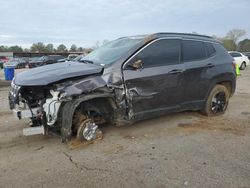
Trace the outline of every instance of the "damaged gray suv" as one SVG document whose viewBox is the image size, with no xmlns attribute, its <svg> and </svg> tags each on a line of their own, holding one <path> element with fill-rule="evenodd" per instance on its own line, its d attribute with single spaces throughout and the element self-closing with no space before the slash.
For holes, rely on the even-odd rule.
<svg viewBox="0 0 250 188">
<path fill-rule="evenodd" d="M 210 37 L 200 35 L 173 33 L 158 33 L 150 35 L 125 37 L 109 42 L 81 59 L 81 62 L 72 62 L 58 63 L 37 68 L 18 74 L 12 82 L 9 97 L 10 107 L 18 118 L 30 118 L 33 122 L 32 126 L 41 127 L 47 132 L 56 131 L 60 133 L 63 142 L 67 141 L 74 136 L 81 140 L 89 140 L 94 139 L 99 125 L 107 123 L 119 126 L 127 125 L 141 120 L 174 112 L 189 110 L 198 110 L 207 116 L 223 114 L 227 108 L 229 99 L 235 91 L 236 77 L 233 59 L 219 42 Z"/>
</svg>

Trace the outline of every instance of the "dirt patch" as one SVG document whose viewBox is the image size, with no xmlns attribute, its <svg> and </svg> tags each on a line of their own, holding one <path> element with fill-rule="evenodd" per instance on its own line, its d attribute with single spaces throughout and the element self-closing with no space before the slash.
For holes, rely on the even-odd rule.
<svg viewBox="0 0 250 188">
<path fill-rule="evenodd" d="M 101 134 L 97 134 L 97 138 L 95 140 L 87 141 L 79 141 L 81 140 L 77 139 L 76 138 L 71 140 L 68 144 L 68 145 L 71 150 L 76 149 L 80 149 L 85 147 L 91 144 L 98 142 L 98 141 L 103 139 L 103 135 Z"/>
<path fill-rule="evenodd" d="M 116 144 L 114 145 L 113 145 L 108 149 L 103 152 L 106 154 L 116 154 L 123 150 L 125 148 L 121 145 Z"/>
<path fill-rule="evenodd" d="M 250 112 L 241 112 L 241 114 L 246 115 L 250 115 Z"/>
<path fill-rule="evenodd" d="M 135 139 L 135 136 L 130 135 L 126 135 L 122 137 L 125 139 Z"/>
<path fill-rule="evenodd" d="M 227 119 L 223 119 L 219 117 L 214 117 L 212 118 L 204 118 L 200 119 L 193 123 L 179 123 L 178 125 L 179 129 L 187 131 L 191 133 L 194 133 L 201 130 L 212 130 L 225 131 L 238 135 L 245 135 L 246 130 L 249 128 L 250 128 L 250 121 L 245 121 L 239 120 L 241 121 Z"/>
<path fill-rule="evenodd" d="M 0 111 L 0 116 L 3 116 L 12 114 L 12 111 L 2 111 L 1 113 Z"/>
</svg>

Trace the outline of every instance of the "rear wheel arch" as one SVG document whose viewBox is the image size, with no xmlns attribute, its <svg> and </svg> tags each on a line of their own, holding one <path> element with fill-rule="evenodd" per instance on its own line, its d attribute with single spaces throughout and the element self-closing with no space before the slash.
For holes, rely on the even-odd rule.
<svg viewBox="0 0 250 188">
<path fill-rule="evenodd" d="M 232 96 L 233 91 L 232 90 L 232 82 L 230 81 L 221 81 L 223 82 L 219 82 L 215 85 L 222 85 L 226 87 L 229 93 L 229 96 Z"/>
<path fill-rule="evenodd" d="M 222 80 L 224 81 L 218 81 L 211 84 L 207 92 L 205 99 L 205 101 L 207 100 L 211 92 L 216 85 L 222 85 L 226 87 L 229 93 L 230 98 L 232 96 L 234 91 L 233 90 L 233 85 L 232 81 L 226 80 Z"/>
<path fill-rule="evenodd" d="M 221 84 L 216 84 L 209 93 L 208 97 L 206 99 L 204 107 L 201 111 L 201 113 L 207 116 L 214 116 L 224 114 L 227 108 L 230 95 L 230 94 L 227 87 L 225 85 Z M 220 101 L 222 100 L 213 99 L 219 95 L 223 95 L 223 102 Z M 213 108 L 214 104 L 216 109 L 217 107 L 221 110 L 215 112 L 214 113 Z"/>
</svg>

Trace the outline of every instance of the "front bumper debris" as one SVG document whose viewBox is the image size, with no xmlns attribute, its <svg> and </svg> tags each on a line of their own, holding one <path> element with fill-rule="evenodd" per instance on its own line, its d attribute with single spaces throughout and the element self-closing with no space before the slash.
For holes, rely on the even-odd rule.
<svg viewBox="0 0 250 188">
<path fill-rule="evenodd" d="M 45 131 L 44 126 L 36 126 L 38 127 L 33 127 L 23 128 L 23 135 L 26 136 L 36 135 L 41 134 L 45 135 Z"/>
<path fill-rule="evenodd" d="M 31 109 L 24 109 L 16 108 L 12 110 L 15 117 L 19 119 L 22 119 L 36 117 L 37 115 L 37 110 L 38 112 L 39 108 L 34 108 L 30 110 Z"/>
</svg>

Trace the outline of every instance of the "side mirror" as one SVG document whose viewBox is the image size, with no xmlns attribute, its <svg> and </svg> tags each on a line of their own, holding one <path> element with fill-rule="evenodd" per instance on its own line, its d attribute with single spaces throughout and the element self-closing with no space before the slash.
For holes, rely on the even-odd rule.
<svg viewBox="0 0 250 188">
<path fill-rule="evenodd" d="M 130 67 L 134 69 L 143 69 L 143 64 L 142 60 L 138 59 L 140 60 L 137 60 L 129 64 L 129 68 Z"/>
</svg>

